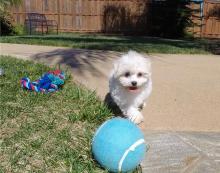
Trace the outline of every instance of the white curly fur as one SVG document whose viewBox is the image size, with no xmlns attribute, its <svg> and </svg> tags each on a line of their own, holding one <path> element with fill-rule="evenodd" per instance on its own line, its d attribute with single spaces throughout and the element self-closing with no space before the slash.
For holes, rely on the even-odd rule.
<svg viewBox="0 0 220 173">
<path fill-rule="evenodd" d="M 125 116 L 132 121 L 137 124 L 143 121 L 143 116 L 139 109 L 145 105 L 145 101 L 149 96 L 152 90 L 151 68 L 151 64 L 150 59 L 145 57 L 138 53 L 134 51 L 130 51 L 119 59 L 115 61 L 113 70 L 110 76 L 109 82 L 110 94 L 114 101 L 119 107 L 124 115 Z"/>
</svg>

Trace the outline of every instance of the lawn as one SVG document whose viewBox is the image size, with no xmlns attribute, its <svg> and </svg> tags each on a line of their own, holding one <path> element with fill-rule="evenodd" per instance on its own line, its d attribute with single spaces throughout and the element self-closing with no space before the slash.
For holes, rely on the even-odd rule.
<svg viewBox="0 0 220 173">
<path fill-rule="evenodd" d="M 89 91 L 81 86 L 74 84 L 71 77 L 67 76 L 66 83 L 61 91 L 51 94 L 38 94 L 24 90 L 20 87 L 19 80 L 25 76 L 29 76 L 32 80 L 36 79 L 51 68 L 41 64 L 37 64 L 29 61 L 24 61 L 5 56 L 0 56 L 0 67 L 5 70 L 5 76 L 0 76 L 0 172 L 75 172 L 79 173 L 106 172 L 93 160 L 91 152 L 91 140 L 95 130 L 101 123 L 113 115 L 110 111 L 96 96 L 94 92 Z"/>
<path fill-rule="evenodd" d="M 1 37 L 0 42 L 12 43 L 29 44 L 43 45 L 60 46 L 75 48 L 95 49 L 100 50 L 126 51 L 132 49 L 140 52 L 149 53 L 168 53 L 172 54 L 176 53 L 187 54 L 204 54 L 215 53 L 215 49 L 220 46 L 220 41 L 209 41 L 204 39 L 182 40 L 177 40 L 157 38 L 141 37 L 136 37 L 114 36 L 109 36 L 89 34 L 61 34 L 59 35 L 47 35 L 43 36 L 39 35 L 35 36 L 5 36 Z"/>
</svg>

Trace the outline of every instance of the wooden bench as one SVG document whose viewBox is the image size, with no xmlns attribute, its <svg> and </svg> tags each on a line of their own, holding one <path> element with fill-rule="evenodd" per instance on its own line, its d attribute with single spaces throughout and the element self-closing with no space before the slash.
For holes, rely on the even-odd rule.
<svg viewBox="0 0 220 173">
<path fill-rule="evenodd" d="M 25 25 L 28 27 L 30 36 L 32 33 L 32 28 L 36 28 L 34 29 L 40 28 L 41 33 L 44 34 L 44 28 L 46 28 L 46 33 L 48 33 L 49 29 L 49 27 L 55 28 L 56 30 L 57 35 L 58 33 L 58 25 L 56 21 L 54 20 L 47 20 L 45 15 L 44 14 L 36 13 L 27 13 L 27 19 L 25 21 Z"/>
</svg>

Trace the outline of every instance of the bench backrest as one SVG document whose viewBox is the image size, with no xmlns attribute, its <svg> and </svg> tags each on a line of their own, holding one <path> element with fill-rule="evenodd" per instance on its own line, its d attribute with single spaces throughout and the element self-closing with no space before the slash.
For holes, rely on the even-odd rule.
<svg viewBox="0 0 220 173">
<path fill-rule="evenodd" d="M 46 21 L 46 16 L 44 14 L 36 13 L 28 13 L 27 15 L 29 20 L 34 21 Z"/>
</svg>

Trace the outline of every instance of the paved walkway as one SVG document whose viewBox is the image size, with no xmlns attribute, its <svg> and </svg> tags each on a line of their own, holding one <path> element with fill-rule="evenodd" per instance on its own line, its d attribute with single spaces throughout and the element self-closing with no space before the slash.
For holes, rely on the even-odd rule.
<svg viewBox="0 0 220 173">
<path fill-rule="evenodd" d="M 159 172 L 163 173 L 176 172 L 201 172 L 208 173 L 212 172 L 216 173 L 220 173 L 220 76 L 220 56 L 208 55 L 152 55 L 153 69 L 153 92 L 143 113 L 145 117 L 145 123 L 141 125 L 146 135 L 146 139 L 150 147 L 143 165 L 144 172 L 150 172 L 154 173 Z M 1 54 L 14 56 L 25 59 L 30 59 L 43 62 L 49 65 L 61 64 L 69 67 L 72 72 L 75 79 L 89 88 L 93 90 L 95 89 L 100 97 L 103 99 L 108 91 L 108 76 L 109 72 L 112 67 L 112 61 L 120 56 L 119 52 L 103 51 L 85 50 L 56 47 L 38 46 L 10 44 L 6 44 L 0 43 Z"/>
<path fill-rule="evenodd" d="M 145 118 L 145 124 L 142 126 L 147 130 L 164 130 L 187 131 L 220 131 L 220 56 L 208 55 L 152 55 L 153 69 L 153 91 L 146 108 L 143 111 Z M 1 53 L 44 62 L 50 65 L 58 64 L 67 65 L 71 70 L 75 79 L 91 89 L 96 89 L 98 95 L 104 98 L 108 90 L 108 76 L 112 66 L 112 61 L 120 56 L 120 53 L 108 51 L 80 50 L 66 48 L 42 46 L 38 46 L 11 44 L 0 44 L 2 48 Z"/>
<path fill-rule="evenodd" d="M 150 147 L 149 151 L 146 153 L 147 157 L 145 159 L 143 163 L 143 172 L 146 173 L 220 173 L 220 133 L 191 132 L 153 132 L 147 131 L 145 137 Z"/>
</svg>

